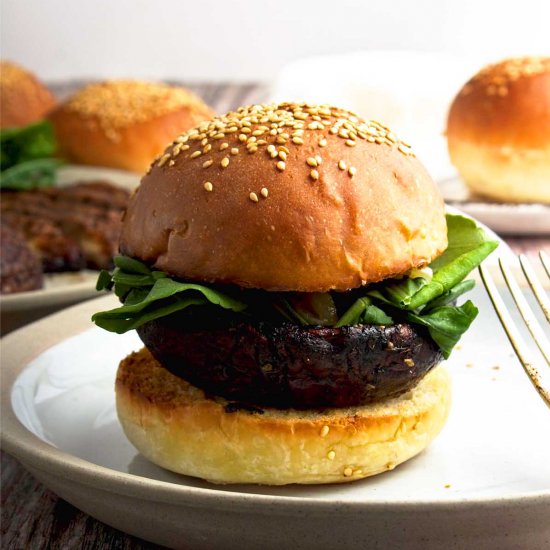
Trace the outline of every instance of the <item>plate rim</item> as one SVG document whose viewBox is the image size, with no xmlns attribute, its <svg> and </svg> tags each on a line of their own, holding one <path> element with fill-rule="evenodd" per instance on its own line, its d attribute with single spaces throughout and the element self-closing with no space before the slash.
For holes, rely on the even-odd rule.
<svg viewBox="0 0 550 550">
<path fill-rule="evenodd" d="M 233 509 L 257 511 L 268 505 L 271 511 L 298 511 L 306 507 L 310 513 L 322 514 L 331 513 L 336 505 L 347 512 L 393 510 L 417 510 L 430 511 L 499 508 L 534 505 L 550 506 L 550 490 L 530 491 L 514 496 L 448 497 L 442 500 L 433 498 L 402 500 L 388 499 L 371 501 L 363 499 L 344 500 L 340 498 L 320 499 L 309 496 L 304 497 L 247 493 L 224 489 L 196 487 L 168 482 L 119 471 L 90 462 L 50 445 L 31 432 L 20 422 L 12 408 L 11 395 L 13 385 L 20 372 L 36 357 L 51 347 L 83 332 L 93 326 L 90 319 L 92 313 L 108 305 L 115 298 L 109 295 L 85 302 L 56 313 L 12 333 L 1 339 L 3 356 L 10 361 L 3 361 L 1 372 L 1 402 L 0 411 L 2 415 L 0 441 L 2 448 L 20 460 L 24 465 L 68 479 L 79 485 L 90 486 L 115 494 L 164 502 L 223 510 Z M 59 329 L 62 318 L 71 319 L 69 330 L 61 333 Z"/>
<path fill-rule="evenodd" d="M 73 303 L 77 300 L 85 300 L 95 295 L 95 279 L 92 281 L 91 275 L 93 271 L 85 269 L 74 272 L 68 272 L 45 274 L 50 277 L 63 276 L 80 273 L 85 277 L 90 275 L 89 279 L 71 284 L 8 294 L 0 295 L 0 309 L 3 313 L 12 313 L 29 310 L 33 311 L 54 306 Z M 111 183 L 125 189 L 132 190 L 134 185 L 138 185 L 141 175 L 126 170 L 97 166 L 67 164 L 60 167 L 57 176 L 58 180 L 57 184 L 62 187 L 67 185 L 67 180 L 77 180 L 84 181 L 96 179 L 112 179 Z M 95 277 L 100 273 L 97 269 Z"/>
</svg>

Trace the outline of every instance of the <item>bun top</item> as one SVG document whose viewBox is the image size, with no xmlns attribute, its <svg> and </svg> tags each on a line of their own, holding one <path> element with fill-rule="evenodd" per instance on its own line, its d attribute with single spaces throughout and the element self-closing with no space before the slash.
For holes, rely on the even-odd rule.
<svg viewBox="0 0 550 550">
<path fill-rule="evenodd" d="M 384 126 L 374 121 L 365 121 L 349 111 L 333 107 L 290 103 L 244 107 L 207 122 L 177 138 L 153 164 L 130 201 L 124 221 L 120 244 L 122 253 L 139 259 L 174 276 L 197 281 L 228 283 L 268 290 L 323 292 L 331 289 L 344 290 L 405 273 L 410 269 L 428 264 L 447 247 L 444 204 L 435 184 L 409 147 Z"/>
<path fill-rule="evenodd" d="M 78 91 L 52 113 L 50 118 L 54 125 L 61 155 L 68 160 L 76 163 L 115 167 L 143 173 L 154 159 L 174 137 L 214 115 L 213 111 L 197 96 L 185 88 L 159 83 L 129 80 L 113 80 L 88 85 Z"/>
<path fill-rule="evenodd" d="M 55 102 L 54 97 L 51 93 L 33 74 L 19 66 L 8 61 L 0 61 L 0 128 L 21 127 L 39 121 L 53 107 Z"/>
<path fill-rule="evenodd" d="M 550 57 L 522 57 L 508 59 L 484 68 L 466 83 L 453 101 L 448 118 L 447 134 L 450 141 L 457 139 L 471 141 L 478 144 L 516 147 L 529 149 L 550 148 Z"/>
</svg>

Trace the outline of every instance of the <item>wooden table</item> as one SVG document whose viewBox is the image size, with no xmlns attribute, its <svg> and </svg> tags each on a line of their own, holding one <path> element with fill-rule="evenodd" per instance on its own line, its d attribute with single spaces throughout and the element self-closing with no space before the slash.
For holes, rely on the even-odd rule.
<svg viewBox="0 0 550 550">
<path fill-rule="evenodd" d="M 46 548 L 70 550 L 85 549 L 150 549 L 159 547 L 132 537 L 105 525 L 84 514 L 52 493 L 25 471 L 17 461 L 5 453 L 1 453 L 1 505 L 2 521 L 1 525 L 2 547 L 8 549 L 31 548 Z M 188 86 L 201 96 L 220 113 L 244 104 L 263 102 L 267 96 L 267 86 L 254 84 L 230 85 L 222 84 L 216 85 L 209 84 Z M 537 251 L 543 249 L 550 253 L 550 237 L 513 237 L 504 239 L 515 252 L 535 256 Z M 59 97 L 63 97 L 81 84 L 74 82 L 53 87 Z"/>
</svg>

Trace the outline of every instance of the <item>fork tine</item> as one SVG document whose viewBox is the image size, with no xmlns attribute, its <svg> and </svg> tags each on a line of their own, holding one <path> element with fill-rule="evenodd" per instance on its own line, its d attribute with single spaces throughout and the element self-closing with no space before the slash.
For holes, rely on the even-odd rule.
<svg viewBox="0 0 550 550">
<path fill-rule="evenodd" d="M 486 268 L 480 264 L 479 269 L 482 280 L 497 314 L 512 346 L 526 373 L 537 391 L 548 407 L 550 407 L 550 379 L 545 382 L 541 381 L 542 376 L 534 364 L 532 359 L 532 355 L 525 341 L 519 332 L 510 315 L 497 289 L 493 279 Z"/>
<path fill-rule="evenodd" d="M 527 256 L 522 254 L 518 257 L 524 274 L 546 318 L 549 323 L 550 321 L 550 301 L 532 266 L 532 265 Z"/>
<path fill-rule="evenodd" d="M 501 257 L 499 261 L 500 268 L 514 301 L 535 341 L 545 358 L 550 366 L 550 343 L 527 302 L 523 293 L 513 275 L 509 267 Z"/>
<path fill-rule="evenodd" d="M 548 277 L 550 278 L 550 259 L 548 255 L 543 251 L 541 250 L 539 253 L 539 257 Z"/>
</svg>

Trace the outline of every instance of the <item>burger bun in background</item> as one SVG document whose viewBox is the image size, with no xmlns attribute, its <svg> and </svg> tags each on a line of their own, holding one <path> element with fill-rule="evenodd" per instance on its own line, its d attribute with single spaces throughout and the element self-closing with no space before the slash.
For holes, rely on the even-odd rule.
<svg viewBox="0 0 550 550">
<path fill-rule="evenodd" d="M 141 173 L 145 172 L 155 157 L 180 133 L 213 116 L 213 111 L 198 97 L 187 89 L 166 84 L 132 80 L 111 80 L 88 85 L 75 93 L 55 109 L 49 117 L 54 126 L 60 154 L 67 161 L 77 164 L 111 167 Z"/>
<path fill-rule="evenodd" d="M 464 85 L 452 103 L 448 114 L 447 127 L 448 150 L 453 163 L 471 192 L 497 201 L 510 202 L 538 202 L 550 204 L 550 57 L 521 57 L 507 59 L 483 68 Z"/>
<path fill-rule="evenodd" d="M 55 98 L 48 88 L 42 83 L 31 72 L 16 64 L 3 59 L 0 63 L 0 128 L 9 128 L 22 127 L 41 120 L 55 106 Z"/>
</svg>

